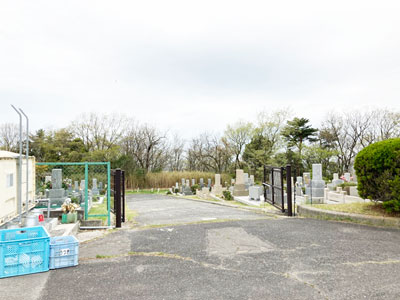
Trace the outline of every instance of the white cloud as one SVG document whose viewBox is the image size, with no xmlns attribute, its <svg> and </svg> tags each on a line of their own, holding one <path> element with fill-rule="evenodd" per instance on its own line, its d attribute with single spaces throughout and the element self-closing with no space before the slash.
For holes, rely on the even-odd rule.
<svg viewBox="0 0 400 300">
<path fill-rule="evenodd" d="M 8 104 L 13 103 L 24 108 L 31 118 L 33 127 L 64 126 L 81 112 L 90 111 L 108 112 L 119 111 L 138 119 L 179 131 L 187 137 L 204 130 L 222 131 L 228 123 L 241 118 L 252 119 L 260 109 L 275 109 L 290 106 L 296 115 L 310 118 L 313 123 L 321 122 L 325 113 L 333 109 L 342 110 L 366 107 L 389 107 L 399 110 L 400 48 L 400 10 L 395 1 L 364 1 L 334 1 L 329 6 L 323 1 L 65 1 L 3 1 L 0 5 L 0 121 L 5 122 L 17 120 Z"/>
</svg>

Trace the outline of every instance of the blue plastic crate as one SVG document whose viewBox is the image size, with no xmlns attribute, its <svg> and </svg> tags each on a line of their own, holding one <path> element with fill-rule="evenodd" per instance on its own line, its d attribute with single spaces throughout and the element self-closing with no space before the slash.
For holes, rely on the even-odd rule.
<svg viewBox="0 0 400 300">
<path fill-rule="evenodd" d="M 79 241 L 73 236 L 62 236 L 58 237 L 50 237 L 50 259 L 49 268 L 54 269 L 74 266 L 78 265 L 79 247 Z"/>
<path fill-rule="evenodd" d="M 45 228 L 39 226 L 37 227 L 32 227 L 0 230 L 0 278 L 29 274 L 47 271 L 49 270 L 49 236 Z"/>
</svg>

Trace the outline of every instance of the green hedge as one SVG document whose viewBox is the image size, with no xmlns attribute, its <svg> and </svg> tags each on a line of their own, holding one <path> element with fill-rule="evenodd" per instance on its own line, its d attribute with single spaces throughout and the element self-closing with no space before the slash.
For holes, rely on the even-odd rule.
<svg viewBox="0 0 400 300">
<path fill-rule="evenodd" d="M 358 190 L 361 197 L 374 200 L 389 201 L 394 205 L 384 205 L 389 210 L 395 210 L 399 207 L 398 202 L 400 202 L 400 138 L 396 138 L 374 143 L 360 151 L 356 157 L 354 166 L 358 180 Z"/>
</svg>

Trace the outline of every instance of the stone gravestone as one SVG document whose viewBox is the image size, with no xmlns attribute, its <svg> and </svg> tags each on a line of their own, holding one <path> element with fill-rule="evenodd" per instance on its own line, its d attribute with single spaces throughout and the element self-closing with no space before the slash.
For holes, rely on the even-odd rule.
<svg viewBox="0 0 400 300">
<path fill-rule="evenodd" d="M 303 192 L 302 194 L 302 190 L 303 178 L 300 176 L 299 175 L 296 179 L 296 195 L 298 196 L 302 196 Z"/>
<path fill-rule="evenodd" d="M 212 190 L 211 192 L 215 195 L 222 195 L 222 190 L 221 179 L 221 175 L 219 174 L 215 174 L 215 183 L 213 187 L 212 186 Z"/>
<path fill-rule="evenodd" d="M 45 176 L 45 183 L 53 181 L 52 180 L 52 176 Z"/>
<path fill-rule="evenodd" d="M 189 184 L 189 178 L 188 180 L 187 178 L 186 183 L 183 189 L 183 194 L 186 195 L 193 195 L 192 191 Z"/>
<path fill-rule="evenodd" d="M 244 173 L 242 169 L 237 169 L 236 172 L 236 182 L 234 188 L 233 195 L 236 196 L 248 196 L 248 190 L 246 190 L 246 188 L 244 180 Z"/>
<path fill-rule="evenodd" d="M 185 180 L 183 177 L 181 180 L 181 187 L 180 192 L 183 194 L 185 186 Z"/>
<path fill-rule="evenodd" d="M 57 206 L 61 206 L 65 200 L 66 199 L 65 195 L 65 191 L 62 187 L 62 170 L 60 169 L 54 169 L 53 168 L 51 177 L 52 187 L 49 191 L 50 207 Z"/>
<path fill-rule="evenodd" d="M 310 184 L 311 176 L 309 172 L 305 172 L 304 174 L 303 172 L 303 183 L 305 187 L 310 186 Z"/>
<path fill-rule="evenodd" d="M 341 179 L 339 179 L 338 173 L 334 173 L 333 175 L 332 186 L 335 187 L 339 185 L 344 183 L 345 182 Z"/>
<path fill-rule="evenodd" d="M 205 187 L 203 187 L 199 192 L 199 196 L 204 199 L 207 199 L 209 196 L 210 192 L 209 188 Z"/>
<path fill-rule="evenodd" d="M 192 179 L 192 186 L 196 184 L 196 183 L 195 179 Z"/>
<path fill-rule="evenodd" d="M 344 177 L 346 182 L 350 182 L 351 176 L 351 174 L 349 173 L 344 173 Z"/>
<path fill-rule="evenodd" d="M 313 174 L 313 178 L 312 178 L 310 187 L 306 187 L 306 194 L 313 198 L 313 203 L 323 203 L 325 185 L 325 181 L 322 178 L 322 165 L 320 164 L 313 164 L 312 166 Z M 317 198 L 322 198 L 320 199 L 315 199 Z"/>
<path fill-rule="evenodd" d="M 243 173 L 245 187 L 248 191 L 249 185 L 249 174 L 247 173 Z"/>
<path fill-rule="evenodd" d="M 232 178 L 231 181 L 231 185 L 232 187 L 235 183 L 235 179 Z"/>
<path fill-rule="evenodd" d="M 103 182 L 99 182 L 99 190 L 102 191 L 103 189 Z"/>
<path fill-rule="evenodd" d="M 78 181 L 74 181 L 74 190 L 75 192 L 79 192 L 79 185 Z"/>
<path fill-rule="evenodd" d="M 208 179 L 208 183 L 207 187 L 210 189 L 212 185 L 212 181 L 209 177 Z"/>
<path fill-rule="evenodd" d="M 98 179 L 94 178 L 92 180 L 92 189 L 91 191 L 93 196 L 95 196 L 99 195 L 99 191 L 97 185 L 97 180 Z"/>
<path fill-rule="evenodd" d="M 199 182 L 200 188 L 201 190 L 204 186 L 204 179 L 202 178 L 200 178 L 200 184 Z"/>
<path fill-rule="evenodd" d="M 253 186 L 255 184 L 255 180 L 254 175 L 250 175 L 250 186 Z"/>
<path fill-rule="evenodd" d="M 260 186 L 254 185 L 256 186 L 250 186 L 249 189 L 249 196 L 250 200 L 254 200 L 258 201 L 260 200 L 260 196 L 263 194 L 263 188 Z"/>
</svg>

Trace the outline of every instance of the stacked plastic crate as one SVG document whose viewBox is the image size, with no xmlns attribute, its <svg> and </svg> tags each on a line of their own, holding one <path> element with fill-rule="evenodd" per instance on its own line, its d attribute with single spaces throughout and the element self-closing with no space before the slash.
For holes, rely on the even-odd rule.
<svg viewBox="0 0 400 300">
<path fill-rule="evenodd" d="M 37 227 L 21 228 L 0 230 L 0 278 L 28 274 L 47 271 L 49 270 L 49 235 L 44 227 L 39 226 Z"/>
</svg>

